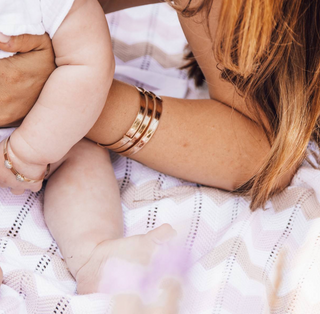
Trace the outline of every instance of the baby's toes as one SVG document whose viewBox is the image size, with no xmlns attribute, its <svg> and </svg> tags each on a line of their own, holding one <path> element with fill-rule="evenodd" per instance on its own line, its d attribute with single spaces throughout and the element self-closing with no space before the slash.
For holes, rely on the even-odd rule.
<svg viewBox="0 0 320 314">
<path fill-rule="evenodd" d="M 159 227 L 154 229 L 154 230 L 148 232 L 146 236 L 147 236 L 147 238 L 156 244 L 163 244 L 167 243 L 174 238 L 177 234 L 177 232 L 168 224 L 164 224 Z"/>
<path fill-rule="evenodd" d="M 168 224 L 164 224 L 154 229 L 143 235 L 138 235 L 137 238 L 132 236 L 132 240 L 138 239 L 138 241 L 130 247 L 134 248 L 134 252 L 133 254 L 134 258 L 130 261 L 136 260 L 139 263 L 146 266 L 150 263 L 153 257 L 163 246 L 171 241 L 177 234 L 175 230 Z"/>
<path fill-rule="evenodd" d="M 153 257 L 163 246 L 171 241 L 176 235 L 176 231 L 168 224 L 164 224 L 148 232 L 147 234 L 139 235 L 123 239 L 123 243 L 125 244 L 126 250 L 125 258 L 129 261 L 138 263 L 145 266 L 149 265 Z"/>
</svg>

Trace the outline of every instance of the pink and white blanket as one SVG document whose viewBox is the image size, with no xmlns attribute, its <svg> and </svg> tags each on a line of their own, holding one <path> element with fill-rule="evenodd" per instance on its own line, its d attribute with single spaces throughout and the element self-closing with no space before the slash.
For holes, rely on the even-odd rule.
<svg viewBox="0 0 320 314">
<path fill-rule="evenodd" d="M 282 193 L 269 201 L 267 210 L 250 211 L 248 199 L 215 189 L 187 182 L 155 171 L 127 158 L 112 155 L 114 168 L 121 192 L 126 236 L 144 233 L 164 223 L 169 223 L 177 230 L 191 261 L 186 288 L 182 302 L 180 314 L 229 314 L 302 313 L 315 314 L 320 312 L 320 172 L 304 163 L 295 176 L 290 186 Z M 0 189 L 0 265 L 4 271 L 4 283 L 0 289 L 0 313 L 57 313 L 112 313 L 112 303 L 109 295 L 97 294 L 77 296 L 75 281 L 69 273 L 56 245 L 45 224 L 42 211 L 43 193 L 26 193 L 20 196 L 14 196 L 6 189 Z M 117 77 L 135 85 L 140 85 L 159 94 L 180 97 L 205 97 L 207 92 L 195 89 L 192 82 L 187 79 L 185 72 L 177 69 L 182 63 L 183 50 L 186 42 L 174 11 L 165 4 L 160 4 L 127 10 L 107 16 L 110 27 L 117 64 Z M 1 130 L 0 137 L 1 141 L 11 130 Z"/>
</svg>

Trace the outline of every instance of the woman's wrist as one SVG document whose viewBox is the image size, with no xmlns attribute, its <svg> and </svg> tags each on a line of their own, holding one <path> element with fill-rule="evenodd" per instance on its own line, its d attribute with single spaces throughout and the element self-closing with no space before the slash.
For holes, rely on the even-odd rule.
<svg viewBox="0 0 320 314">
<path fill-rule="evenodd" d="M 136 117 L 140 107 L 140 97 L 139 93 L 135 87 L 119 81 L 114 80 L 111 86 L 106 103 L 105 107 L 98 120 L 89 132 L 86 137 L 94 142 L 105 143 L 113 143 L 119 140 L 128 130 L 130 128 Z"/>
<path fill-rule="evenodd" d="M 162 112 L 162 101 L 161 97 L 157 96 L 152 92 L 140 87 L 136 87 L 141 99 L 140 108 L 138 113 L 133 123 L 130 128 L 126 133 L 122 135 L 121 139 L 116 142 L 112 143 L 104 144 L 98 143 L 99 146 L 112 150 L 124 156 L 131 156 L 135 154 L 141 150 L 150 140 L 153 136 L 159 125 L 160 119 Z"/>
</svg>

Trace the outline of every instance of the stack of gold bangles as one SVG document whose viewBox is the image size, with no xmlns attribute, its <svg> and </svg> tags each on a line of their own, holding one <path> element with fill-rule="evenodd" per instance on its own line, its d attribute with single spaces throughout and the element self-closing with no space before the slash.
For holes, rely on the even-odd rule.
<svg viewBox="0 0 320 314">
<path fill-rule="evenodd" d="M 136 87 L 140 94 L 141 99 L 140 102 L 140 108 L 138 114 L 135 119 L 131 127 L 121 139 L 114 143 L 105 145 L 98 143 L 98 145 L 104 148 L 107 148 L 124 156 L 128 156 L 132 155 L 136 153 L 144 147 L 150 140 L 154 134 L 159 124 L 159 122 L 162 112 L 162 99 L 158 96 L 151 92 L 144 89 L 140 87 Z"/>
</svg>

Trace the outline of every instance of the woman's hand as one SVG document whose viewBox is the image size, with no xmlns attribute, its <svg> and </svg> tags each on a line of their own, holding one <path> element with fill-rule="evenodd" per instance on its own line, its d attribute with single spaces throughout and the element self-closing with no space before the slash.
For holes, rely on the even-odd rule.
<svg viewBox="0 0 320 314">
<path fill-rule="evenodd" d="M 37 99 L 41 91 L 43 86 L 50 75 L 55 68 L 54 57 L 50 38 L 46 35 L 37 36 L 35 35 L 20 35 L 22 36 L 11 37 L 8 43 L 0 43 L 0 50 L 19 53 L 10 58 L 0 59 L 0 127 L 17 126 L 26 115 L 32 107 Z"/>
</svg>

